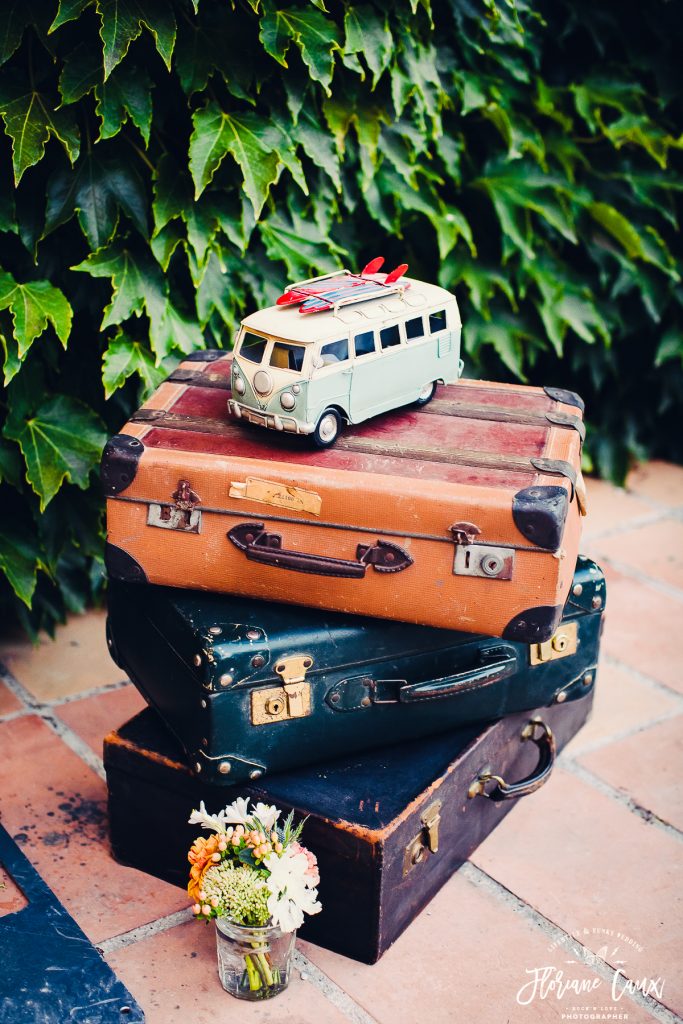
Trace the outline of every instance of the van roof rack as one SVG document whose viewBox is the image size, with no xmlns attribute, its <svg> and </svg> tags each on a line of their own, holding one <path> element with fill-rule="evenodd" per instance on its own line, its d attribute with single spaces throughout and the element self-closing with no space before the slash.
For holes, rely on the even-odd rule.
<svg viewBox="0 0 683 1024">
<path fill-rule="evenodd" d="M 340 307 L 378 298 L 383 295 L 397 294 L 401 296 L 410 283 L 400 281 L 408 268 L 407 264 L 401 264 L 388 274 L 377 273 L 384 262 L 383 257 L 377 257 L 365 266 L 359 275 L 345 268 L 334 272 L 297 282 L 289 286 L 277 301 L 278 305 L 299 304 L 300 314 L 333 310 L 335 314 Z M 322 282 L 328 282 L 327 288 Z"/>
</svg>

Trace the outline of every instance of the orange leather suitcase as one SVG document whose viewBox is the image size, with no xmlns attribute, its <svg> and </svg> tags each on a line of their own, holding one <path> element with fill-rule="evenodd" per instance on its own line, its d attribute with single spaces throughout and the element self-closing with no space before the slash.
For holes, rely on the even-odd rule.
<svg viewBox="0 0 683 1024">
<path fill-rule="evenodd" d="M 226 352 L 196 352 L 179 366 L 104 449 L 101 474 L 107 497 L 107 569 L 113 578 L 211 590 L 487 634 L 525 642 L 546 641 L 556 629 L 572 581 L 585 502 L 580 467 L 583 403 L 573 392 L 470 380 L 439 388 L 434 401 L 422 408 L 410 407 L 380 416 L 343 433 L 333 449 L 317 450 L 307 440 L 241 424 L 229 418 L 226 407 L 230 395 L 231 359 Z"/>
</svg>

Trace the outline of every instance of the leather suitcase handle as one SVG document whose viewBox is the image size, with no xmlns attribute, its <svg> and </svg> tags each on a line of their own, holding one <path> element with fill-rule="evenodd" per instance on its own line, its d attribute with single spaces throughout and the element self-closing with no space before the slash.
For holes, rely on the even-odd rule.
<svg viewBox="0 0 683 1024">
<path fill-rule="evenodd" d="M 282 537 L 278 534 L 266 532 L 264 523 L 252 522 L 238 524 L 227 533 L 227 538 L 251 560 L 274 567 L 318 575 L 355 579 L 364 578 L 368 564 L 377 572 L 390 573 L 398 572 L 412 565 L 413 560 L 407 551 L 395 544 L 380 539 L 371 545 L 357 544 L 355 561 L 282 548 Z"/>
<path fill-rule="evenodd" d="M 473 667 L 443 678 L 400 686 L 399 697 L 401 702 L 416 702 L 450 697 L 456 695 L 470 685 L 482 685 L 495 683 L 514 674 L 517 669 L 517 657 L 514 649 L 503 647 L 486 648 L 479 652 L 480 664 Z"/>
<path fill-rule="evenodd" d="M 487 768 L 482 770 L 471 784 L 468 791 L 468 797 L 472 798 L 478 795 L 484 796 L 497 802 L 529 795 L 537 790 L 548 781 L 553 769 L 556 757 L 556 742 L 550 727 L 538 716 L 529 721 L 522 731 L 521 738 L 522 743 L 530 739 L 539 749 L 539 761 L 535 771 L 524 779 L 514 783 L 507 783 L 503 778 Z M 490 781 L 495 781 L 496 785 L 494 789 L 487 793 L 486 786 Z M 539 737 L 535 735 L 537 726 L 541 731 Z"/>
</svg>

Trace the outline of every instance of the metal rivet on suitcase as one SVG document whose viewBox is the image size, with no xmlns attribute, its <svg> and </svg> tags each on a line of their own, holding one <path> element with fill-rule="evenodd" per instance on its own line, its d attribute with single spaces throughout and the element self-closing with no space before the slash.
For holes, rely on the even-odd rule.
<svg viewBox="0 0 683 1024">
<path fill-rule="evenodd" d="M 593 673 L 586 673 L 583 678 L 583 686 L 590 686 L 593 681 Z"/>
<path fill-rule="evenodd" d="M 255 629 L 248 629 L 246 635 L 247 639 L 252 640 L 256 640 L 260 638 L 261 634 L 259 630 Z"/>
<path fill-rule="evenodd" d="M 198 762 L 196 762 L 194 766 L 196 774 L 197 773 L 201 773 L 202 769 L 202 765 Z"/>
<path fill-rule="evenodd" d="M 567 692 L 561 691 L 557 694 L 555 699 L 556 703 L 562 703 L 566 701 L 567 697 Z"/>
<path fill-rule="evenodd" d="M 233 677 L 230 673 L 226 673 L 220 676 L 220 686 L 227 687 L 231 685 L 233 681 Z"/>
<path fill-rule="evenodd" d="M 206 700 L 202 699 L 200 703 L 201 703 L 201 705 L 202 709 L 206 709 L 208 706 L 208 704 Z"/>
<path fill-rule="evenodd" d="M 263 667 L 265 663 L 265 657 L 261 655 L 255 655 L 251 662 L 251 666 L 256 669 Z"/>
<path fill-rule="evenodd" d="M 208 631 L 210 634 L 215 635 L 220 635 L 222 631 L 221 627 L 217 626 L 211 626 Z"/>
<path fill-rule="evenodd" d="M 600 608 L 602 604 L 602 596 L 597 595 L 592 598 L 592 607 L 596 609 Z"/>
<path fill-rule="evenodd" d="M 195 666 L 199 667 L 202 663 L 202 659 L 200 654 L 195 654 L 193 658 L 193 662 Z"/>
<path fill-rule="evenodd" d="M 574 585 L 572 592 L 574 596 L 580 596 L 583 591 L 583 587 L 581 583 L 578 583 Z"/>
<path fill-rule="evenodd" d="M 259 778 L 263 775 L 263 770 L 255 769 L 249 773 L 249 779 L 255 780 Z"/>
<path fill-rule="evenodd" d="M 223 761 L 219 763 L 218 768 L 219 773 L 224 774 L 229 774 L 232 767 L 229 761 Z"/>
</svg>

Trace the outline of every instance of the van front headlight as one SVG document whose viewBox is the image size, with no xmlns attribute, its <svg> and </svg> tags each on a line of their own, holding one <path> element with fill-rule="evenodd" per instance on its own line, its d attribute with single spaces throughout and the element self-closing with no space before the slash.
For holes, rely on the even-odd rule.
<svg viewBox="0 0 683 1024">
<path fill-rule="evenodd" d="M 234 390 L 240 395 L 244 395 L 246 389 L 244 379 L 240 376 L 234 376 L 233 386 Z"/>
<path fill-rule="evenodd" d="M 293 394 L 288 391 L 286 391 L 280 395 L 280 403 L 283 409 L 289 411 L 293 410 L 296 405 L 296 400 Z"/>
</svg>

